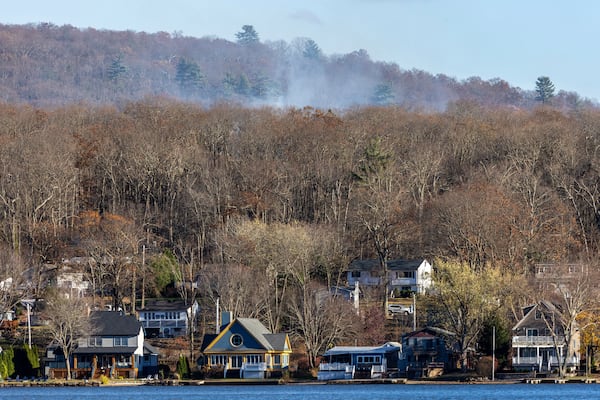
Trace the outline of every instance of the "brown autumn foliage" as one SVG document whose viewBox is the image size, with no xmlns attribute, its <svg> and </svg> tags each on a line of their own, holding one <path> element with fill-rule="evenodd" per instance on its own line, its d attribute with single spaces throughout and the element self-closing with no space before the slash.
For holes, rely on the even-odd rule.
<svg viewBox="0 0 600 400">
<path fill-rule="evenodd" d="M 392 257 L 453 256 L 475 263 L 491 262 L 509 267 L 542 261 L 577 258 L 597 252 L 600 190 L 598 153 L 591 150 L 600 139 L 594 127 L 600 114 L 592 110 L 579 114 L 564 114 L 551 110 L 520 111 L 482 108 L 478 112 L 452 111 L 436 114 L 421 114 L 394 108 L 353 109 L 339 115 L 314 109 L 248 109 L 232 106 L 205 108 L 158 98 L 129 104 L 124 109 L 74 106 L 50 111 L 4 104 L 0 109 L 0 160 L 0 241 L 19 252 L 41 258 L 60 257 L 76 252 L 82 230 L 101 223 L 125 223 L 120 218 L 130 219 L 142 232 L 150 232 L 163 246 L 173 248 L 188 243 L 208 263 L 222 262 L 224 255 L 219 250 L 233 220 L 258 219 L 266 223 L 298 221 L 324 227 L 335 233 L 344 257 L 373 257 L 361 221 L 368 220 L 366 206 L 375 200 L 353 176 L 359 168 L 370 139 L 377 137 L 391 158 L 385 174 L 385 190 L 378 193 L 382 206 L 386 195 L 398 205 L 389 208 L 402 232 L 390 246 Z M 59 248 L 63 255 L 48 251 L 48 246 Z"/>
<path fill-rule="evenodd" d="M 310 108 L 299 109 L 247 108 L 223 104 L 208 108 L 158 97 L 117 107 L 71 106 L 51 110 L 5 104 L 0 105 L 0 243 L 40 270 L 44 263 L 60 264 L 62 259 L 78 255 L 95 258 L 99 263 L 87 272 L 96 277 L 97 288 L 118 306 L 135 290 L 141 290 L 149 258 L 167 249 L 199 275 L 210 268 L 215 276 L 227 276 L 218 269 L 239 264 L 241 258 L 257 258 L 251 247 L 232 253 L 232 245 L 244 246 L 235 236 L 237 227 L 250 220 L 272 227 L 299 223 L 320 240 L 310 268 L 311 279 L 332 286 L 339 284 L 339 274 L 353 258 L 376 258 L 378 254 L 368 232 L 378 221 L 394 226 L 385 240 L 387 258 L 460 259 L 478 269 L 490 264 L 515 273 L 529 273 L 538 262 L 589 260 L 600 250 L 600 152 L 600 112 L 592 109 L 566 114 L 555 109 L 516 110 L 459 103 L 440 113 L 415 112 L 396 107 L 354 108 L 341 113 Z M 385 173 L 366 186 L 355 177 L 365 165 L 366 152 L 375 138 L 386 161 Z M 284 309 L 276 311 L 280 327 L 289 328 Z M 261 275 L 250 271 L 240 282 L 257 282 Z M 211 297 L 206 295 L 206 311 L 213 308 Z"/>
</svg>

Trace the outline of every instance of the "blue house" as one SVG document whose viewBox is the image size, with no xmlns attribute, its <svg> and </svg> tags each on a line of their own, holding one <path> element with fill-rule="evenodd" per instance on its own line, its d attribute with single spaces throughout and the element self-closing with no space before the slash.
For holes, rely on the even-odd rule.
<svg viewBox="0 0 600 400">
<path fill-rule="evenodd" d="M 439 328 L 431 327 L 428 327 L 402 335 L 402 347 L 403 351 L 401 355 L 399 367 L 402 374 L 408 377 L 429 377 L 439 375 L 454 368 L 455 362 L 453 352 L 448 344 L 447 340 L 455 336 L 453 333 Z"/>
<path fill-rule="evenodd" d="M 218 334 L 205 336 L 201 350 L 204 355 L 204 362 L 207 367 L 216 370 L 223 369 L 223 377 L 248 378 L 258 379 L 274 377 L 280 377 L 289 366 L 289 359 L 292 352 L 289 338 L 286 333 L 271 333 L 258 319 L 250 318 L 240 318 L 232 319 L 231 313 L 223 312 L 221 328 Z"/>
<path fill-rule="evenodd" d="M 319 366 L 318 376 L 318 380 L 333 380 L 367 378 L 374 379 L 397 375 L 398 371 L 398 364 L 402 348 L 402 344 L 395 342 L 388 342 L 381 346 L 336 346 L 326 351 Z"/>
</svg>

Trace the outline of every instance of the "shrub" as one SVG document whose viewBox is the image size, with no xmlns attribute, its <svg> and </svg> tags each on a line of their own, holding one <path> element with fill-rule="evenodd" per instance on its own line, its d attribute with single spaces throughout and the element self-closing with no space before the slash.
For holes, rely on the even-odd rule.
<svg viewBox="0 0 600 400">
<path fill-rule="evenodd" d="M 177 364 L 177 375 L 178 373 L 180 379 L 188 379 L 190 371 L 189 367 L 189 363 L 187 357 L 180 355 Z"/>
</svg>

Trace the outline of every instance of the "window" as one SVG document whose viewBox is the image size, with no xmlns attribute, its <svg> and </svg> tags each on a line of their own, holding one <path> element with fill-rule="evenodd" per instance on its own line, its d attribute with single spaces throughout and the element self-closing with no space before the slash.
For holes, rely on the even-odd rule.
<svg viewBox="0 0 600 400">
<path fill-rule="evenodd" d="M 279 355 L 274 355 L 273 358 L 273 363 L 274 365 L 278 365 L 281 364 L 281 356 Z"/>
<path fill-rule="evenodd" d="M 232 356 L 231 359 L 231 368 L 240 368 L 242 367 L 243 357 L 241 356 Z"/>
<path fill-rule="evenodd" d="M 263 362 L 263 356 L 259 354 L 255 354 L 253 355 L 251 354 L 246 356 L 246 362 L 249 364 L 255 364 Z"/>
<path fill-rule="evenodd" d="M 211 365 L 215 366 L 220 365 L 226 365 L 227 361 L 226 356 L 220 355 L 211 355 Z"/>
<path fill-rule="evenodd" d="M 519 351 L 519 356 L 522 357 L 537 357 L 537 350 L 534 348 L 520 348 Z"/>
<path fill-rule="evenodd" d="M 102 345 L 102 338 L 100 337 L 90 337 L 88 343 L 90 347 L 101 347 Z"/>
<path fill-rule="evenodd" d="M 231 336 L 230 340 L 231 344 L 235 347 L 238 347 L 243 344 L 243 340 L 242 336 L 238 334 L 235 334 Z"/>
<path fill-rule="evenodd" d="M 536 329 L 532 329 L 528 328 L 526 331 L 526 336 L 530 337 L 537 336 L 538 336 L 538 330 Z"/>
<path fill-rule="evenodd" d="M 352 271 L 351 273 L 351 277 L 354 278 L 360 278 L 361 274 L 361 272 L 359 271 Z"/>
<path fill-rule="evenodd" d="M 113 342 L 115 347 L 123 346 L 127 346 L 128 342 L 128 339 L 125 337 L 114 337 Z"/>
<path fill-rule="evenodd" d="M 403 277 L 406 278 L 414 278 L 415 276 L 414 271 L 404 271 Z"/>
</svg>

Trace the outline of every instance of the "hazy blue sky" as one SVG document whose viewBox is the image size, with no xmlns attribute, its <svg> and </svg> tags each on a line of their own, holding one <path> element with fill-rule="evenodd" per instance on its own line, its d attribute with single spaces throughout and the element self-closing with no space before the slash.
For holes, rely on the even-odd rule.
<svg viewBox="0 0 600 400">
<path fill-rule="evenodd" d="M 536 78 L 542 75 L 549 76 L 558 90 L 574 91 L 585 97 L 600 100 L 600 79 L 598 75 L 600 60 L 597 41 L 600 37 L 600 1 L 592 0 L 197 0 L 2 0 L 0 22 L 6 24 L 49 22 L 59 25 L 68 24 L 78 27 L 117 30 L 180 32 L 184 35 L 197 37 L 214 36 L 233 41 L 243 25 L 253 25 L 262 41 L 291 41 L 295 38 L 304 37 L 313 39 L 327 55 L 346 53 L 360 49 L 366 49 L 373 60 L 395 62 L 403 69 L 420 69 L 435 74 L 442 73 L 460 80 L 476 75 L 484 79 L 501 78 L 522 89 L 533 90 Z"/>
</svg>

